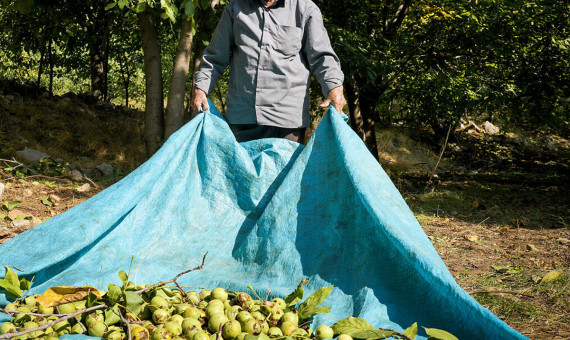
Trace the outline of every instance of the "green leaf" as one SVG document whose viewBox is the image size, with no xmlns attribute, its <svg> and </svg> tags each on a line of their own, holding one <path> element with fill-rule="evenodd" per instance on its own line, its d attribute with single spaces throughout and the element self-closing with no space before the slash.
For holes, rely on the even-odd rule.
<svg viewBox="0 0 570 340">
<path fill-rule="evenodd" d="M 426 333 L 426 334 L 430 336 L 430 339 L 447 340 L 458 340 L 458 338 L 446 331 L 440 329 L 430 328 L 423 327 Z"/>
<path fill-rule="evenodd" d="M 118 274 L 119 278 L 123 283 L 125 285 L 127 284 L 128 280 L 128 276 L 124 270 L 120 270 Z"/>
<path fill-rule="evenodd" d="M 97 296 L 91 292 L 90 291 L 87 297 L 86 307 L 91 307 L 100 304 L 97 300 Z"/>
<path fill-rule="evenodd" d="M 192 0 L 186 0 L 184 3 L 184 11 L 186 16 L 192 16 L 194 13 L 195 9 L 194 4 Z"/>
<path fill-rule="evenodd" d="M 373 340 L 386 338 L 398 334 L 394 331 L 388 330 L 379 330 L 374 328 L 369 322 L 364 319 L 351 317 L 337 321 L 332 327 L 335 334 L 347 334 L 351 336 L 356 339 L 369 339 Z"/>
<path fill-rule="evenodd" d="M 118 4 L 115 2 L 113 2 L 105 6 L 105 10 L 109 10 L 115 7 Z"/>
<path fill-rule="evenodd" d="M 147 6 L 146 2 L 139 2 L 135 10 L 137 13 L 141 13 L 145 11 L 146 10 L 146 6 Z"/>
<path fill-rule="evenodd" d="M 406 329 L 403 334 L 412 339 L 414 339 L 417 335 L 418 326 L 417 328 L 417 322 L 413 324 Z"/>
<path fill-rule="evenodd" d="M 331 311 L 331 307 L 325 306 L 321 307 L 317 307 L 313 309 L 314 314 L 326 314 L 330 312 Z"/>
<path fill-rule="evenodd" d="M 141 307 L 144 301 L 141 297 L 140 295 L 133 291 L 124 291 L 124 296 L 127 308 L 136 315 L 140 314 L 141 308 Z"/>
<path fill-rule="evenodd" d="M 285 300 L 287 307 L 290 307 L 295 305 L 300 301 L 302 300 L 303 296 L 303 291 L 302 286 L 307 283 L 308 283 L 308 279 L 303 279 L 299 284 L 295 290 L 285 298 Z"/>
<path fill-rule="evenodd" d="M 17 298 L 22 297 L 22 292 L 20 288 L 20 282 L 18 277 L 16 273 L 9 268 L 9 266 L 6 266 L 6 273 L 4 278 L 0 280 L 0 287 L 4 289 L 8 294 L 11 298 Z"/>
<path fill-rule="evenodd" d="M 47 198 L 43 197 L 42 199 L 41 197 L 41 203 L 47 206 L 51 206 L 54 204 Z"/>
<path fill-rule="evenodd" d="M 23 291 L 26 291 L 30 289 L 31 287 L 31 282 L 27 280 L 24 278 L 20 278 L 19 281 L 20 285 L 20 289 Z"/>
<path fill-rule="evenodd" d="M 111 308 L 113 310 L 105 310 L 104 314 L 105 316 L 105 323 L 108 325 L 113 325 L 119 322 L 120 322 L 120 318 L 118 315 L 118 309 L 119 309 L 118 305 L 116 305 Z"/>
<path fill-rule="evenodd" d="M 340 320 L 333 324 L 332 328 L 335 334 L 349 334 L 364 331 L 370 330 L 374 330 L 374 328 L 369 322 L 364 319 L 360 318 L 350 317 Z"/>
<path fill-rule="evenodd" d="M 372 329 L 374 330 L 369 330 L 358 332 L 357 332 L 350 334 L 353 338 L 358 339 L 364 339 L 371 340 L 380 339 L 384 339 L 398 334 L 397 332 L 389 330 L 384 330 Z"/>
<path fill-rule="evenodd" d="M 5 220 L 7 217 L 8 216 L 0 213 L 0 220 Z"/>
<path fill-rule="evenodd" d="M 114 305 L 121 296 L 122 291 L 120 287 L 116 285 L 112 284 L 108 284 L 108 290 L 106 296 L 110 305 Z"/>
<path fill-rule="evenodd" d="M 2 210 L 9 211 L 13 210 L 15 208 L 21 204 L 23 203 L 20 201 L 14 201 L 10 203 L 6 202 L 2 205 Z"/>
<path fill-rule="evenodd" d="M 307 319 L 313 316 L 322 312 L 316 310 L 316 307 L 320 304 L 329 296 L 333 289 L 332 285 L 328 287 L 321 287 L 310 296 L 300 305 L 298 310 L 299 318 L 303 319 Z"/>
</svg>

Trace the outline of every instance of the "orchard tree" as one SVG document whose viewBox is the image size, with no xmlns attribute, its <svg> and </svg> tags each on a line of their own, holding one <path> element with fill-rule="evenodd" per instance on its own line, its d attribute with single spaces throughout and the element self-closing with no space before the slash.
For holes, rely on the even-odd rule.
<svg viewBox="0 0 570 340">
<path fill-rule="evenodd" d="M 107 10 L 116 7 L 122 9 L 126 8 L 137 13 L 144 57 L 146 90 L 145 107 L 145 143 L 148 156 L 155 153 L 161 145 L 162 141 L 182 126 L 184 114 L 184 101 L 187 90 L 186 86 L 191 59 L 194 36 L 196 32 L 197 22 L 204 22 L 204 20 L 195 16 L 196 10 L 201 9 L 200 13 L 204 15 L 213 10 L 221 1 L 213 1 L 183 0 L 179 1 L 169 0 L 162 0 L 158 3 L 151 0 L 138 1 L 124 0 L 118 0 L 108 5 Z M 164 103 L 162 69 L 162 57 L 157 30 L 157 22 L 160 18 L 168 20 L 172 27 L 180 21 L 180 33 L 173 63 L 173 67 L 166 109 L 166 120 L 163 108 Z"/>
</svg>

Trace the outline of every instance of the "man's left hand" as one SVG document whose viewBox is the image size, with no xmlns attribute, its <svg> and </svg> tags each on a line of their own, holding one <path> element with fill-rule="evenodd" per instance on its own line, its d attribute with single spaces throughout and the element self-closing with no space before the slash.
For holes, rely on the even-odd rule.
<svg viewBox="0 0 570 340">
<path fill-rule="evenodd" d="M 335 107 L 336 111 L 340 114 L 342 113 L 342 110 L 346 103 L 346 100 L 343 93 L 343 87 L 342 85 L 333 89 L 329 92 L 326 100 L 318 106 L 326 108 L 327 107 L 331 104 Z"/>
</svg>

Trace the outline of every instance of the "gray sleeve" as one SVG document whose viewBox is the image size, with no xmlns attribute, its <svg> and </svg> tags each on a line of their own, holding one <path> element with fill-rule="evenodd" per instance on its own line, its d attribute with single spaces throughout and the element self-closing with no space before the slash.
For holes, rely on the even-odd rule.
<svg viewBox="0 0 570 340">
<path fill-rule="evenodd" d="M 310 70 L 320 84 L 322 89 L 323 95 L 326 97 L 331 90 L 342 85 L 344 80 L 344 76 L 341 70 L 340 61 L 338 57 L 333 50 L 326 30 L 324 26 L 322 15 L 317 6 L 311 6 L 306 14 L 307 18 L 305 24 L 305 44 L 303 48 L 304 53 L 308 61 Z"/>
<path fill-rule="evenodd" d="M 204 50 L 199 67 L 195 75 L 195 86 L 208 94 L 212 92 L 218 78 L 224 71 L 230 62 L 231 50 L 234 45 L 233 24 L 233 19 L 229 12 L 230 4 L 224 10 L 209 45 Z"/>
</svg>

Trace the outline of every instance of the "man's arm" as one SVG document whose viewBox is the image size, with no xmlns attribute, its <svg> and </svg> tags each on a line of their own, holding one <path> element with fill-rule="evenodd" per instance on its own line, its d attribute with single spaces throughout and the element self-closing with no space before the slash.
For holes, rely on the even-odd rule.
<svg viewBox="0 0 570 340">
<path fill-rule="evenodd" d="M 305 31 L 305 43 L 303 50 L 309 64 L 309 68 L 321 86 L 323 94 L 327 99 L 320 105 L 324 107 L 333 104 L 336 110 L 341 113 L 346 101 L 344 97 L 342 84 L 344 80 L 344 76 L 341 70 L 340 61 L 338 57 L 333 50 L 323 22 L 322 15 L 318 7 L 313 6 L 308 10 Z"/>
<path fill-rule="evenodd" d="M 229 12 L 231 8 L 229 4 L 224 10 L 209 45 L 204 49 L 199 68 L 195 75 L 195 83 L 192 102 L 192 109 L 198 113 L 202 107 L 205 111 L 209 110 L 206 96 L 212 91 L 218 78 L 224 71 L 230 62 L 231 50 L 234 44 L 233 25 L 233 20 Z"/>
</svg>

